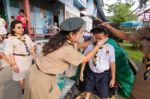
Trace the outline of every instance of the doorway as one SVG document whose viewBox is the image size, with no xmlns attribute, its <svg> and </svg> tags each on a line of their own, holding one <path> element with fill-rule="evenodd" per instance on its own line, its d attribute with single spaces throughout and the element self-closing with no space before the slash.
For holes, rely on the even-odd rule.
<svg viewBox="0 0 150 99">
<path fill-rule="evenodd" d="M 53 20 L 54 18 L 54 23 L 58 23 L 56 24 L 59 25 L 59 16 L 57 15 L 52 16 L 54 17 Z"/>
</svg>

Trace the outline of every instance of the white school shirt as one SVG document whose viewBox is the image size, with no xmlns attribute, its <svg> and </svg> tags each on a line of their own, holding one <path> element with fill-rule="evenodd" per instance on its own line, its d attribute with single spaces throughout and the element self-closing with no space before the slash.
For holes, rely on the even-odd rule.
<svg viewBox="0 0 150 99">
<path fill-rule="evenodd" d="M 102 49 L 99 49 L 97 53 L 96 54 L 97 58 L 96 59 L 96 67 L 93 62 L 94 57 L 90 59 L 88 63 L 91 70 L 95 73 L 101 73 L 105 71 L 110 69 L 110 64 L 111 62 L 115 62 L 115 54 L 114 47 L 111 45 L 107 43 L 106 43 Z M 86 49 L 84 53 L 85 55 L 91 51 L 95 46 L 93 44 L 89 44 L 89 45 Z"/>
</svg>

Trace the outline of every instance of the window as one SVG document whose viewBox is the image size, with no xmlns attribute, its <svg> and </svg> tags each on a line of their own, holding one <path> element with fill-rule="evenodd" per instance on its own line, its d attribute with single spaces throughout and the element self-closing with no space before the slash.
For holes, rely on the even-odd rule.
<svg viewBox="0 0 150 99">
<path fill-rule="evenodd" d="M 10 6 L 12 7 L 19 8 L 23 8 L 23 0 L 10 0 Z"/>
</svg>

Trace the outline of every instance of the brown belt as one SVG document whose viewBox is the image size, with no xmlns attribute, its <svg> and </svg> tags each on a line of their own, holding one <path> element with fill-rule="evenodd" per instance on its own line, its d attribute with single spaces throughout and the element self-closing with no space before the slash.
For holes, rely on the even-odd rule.
<svg viewBox="0 0 150 99">
<path fill-rule="evenodd" d="M 20 56 L 30 56 L 30 54 L 19 54 L 13 53 L 13 55 Z"/>
<path fill-rule="evenodd" d="M 42 71 L 40 69 L 36 63 L 36 65 L 37 69 L 45 74 L 52 76 L 56 76 L 56 74 L 46 73 L 45 73 Z"/>
</svg>

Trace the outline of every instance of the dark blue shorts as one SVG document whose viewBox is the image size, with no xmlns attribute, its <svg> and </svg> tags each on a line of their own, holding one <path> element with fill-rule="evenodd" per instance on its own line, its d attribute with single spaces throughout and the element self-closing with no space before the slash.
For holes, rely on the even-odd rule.
<svg viewBox="0 0 150 99">
<path fill-rule="evenodd" d="M 87 92 L 91 92 L 102 98 L 106 98 L 110 97 L 110 92 L 109 88 L 110 90 L 109 86 L 110 76 L 110 72 L 109 70 L 102 73 L 95 73 L 88 68 L 85 78 L 85 90 L 83 91 Z"/>
</svg>

